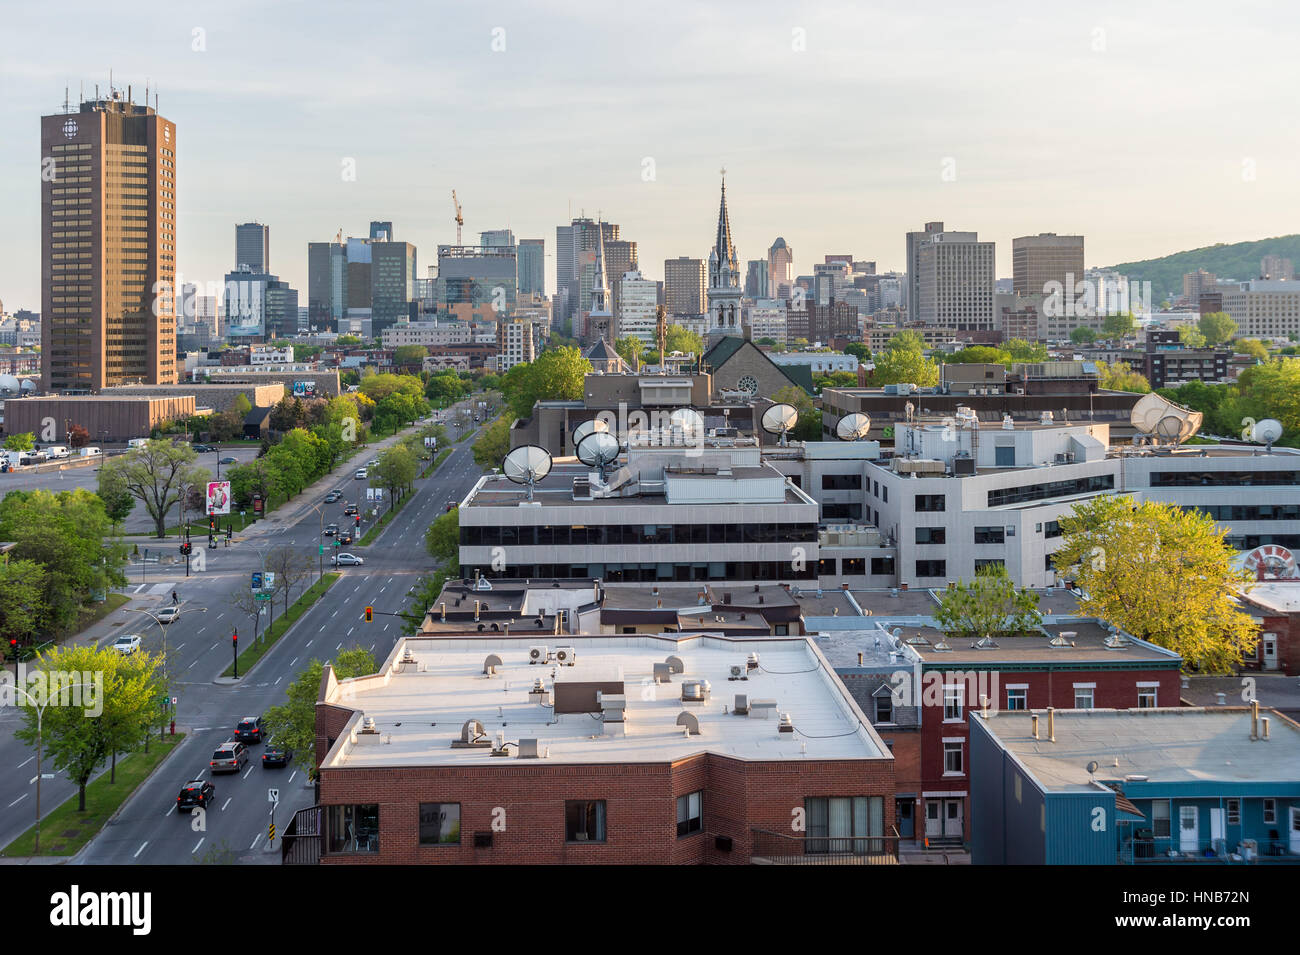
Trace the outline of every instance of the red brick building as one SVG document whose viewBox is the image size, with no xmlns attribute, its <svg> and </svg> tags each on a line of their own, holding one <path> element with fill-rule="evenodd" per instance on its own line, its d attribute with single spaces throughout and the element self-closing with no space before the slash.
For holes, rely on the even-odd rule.
<svg viewBox="0 0 1300 955">
<path fill-rule="evenodd" d="M 1243 662 L 1243 669 L 1284 673 L 1288 675 L 1300 675 L 1300 583 L 1300 579 L 1260 581 L 1239 597 L 1243 610 L 1250 614 L 1260 628 L 1259 640 L 1254 655 Z"/>
<path fill-rule="evenodd" d="M 320 767 L 320 806 L 300 814 L 321 820 L 314 840 L 321 864 L 659 864 L 746 863 L 757 860 L 805 861 L 833 854 L 855 862 L 895 862 L 893 757 L 808 637 L 736 639 L 712 635 L 577 636 L 541 634 L 521 637 L 413 637 L 399 643 L 379 674 L 339 683 L 327 670 L 317 706 L 317 755 Z"/>
</svg>

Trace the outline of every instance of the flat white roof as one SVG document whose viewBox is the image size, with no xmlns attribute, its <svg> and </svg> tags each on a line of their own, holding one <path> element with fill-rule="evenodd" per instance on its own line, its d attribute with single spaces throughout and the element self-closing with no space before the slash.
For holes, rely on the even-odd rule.
<svg viewBox="0 0 1300 955">
<path fill-rule="evenodd" d="M 324 761 L 322 769 L 371 767 L 493 765 L 520 767 L 514 746 L 510 758 L 490 756 L 491 748 L 452 748 L 467 720 L 479 719 L 489 739 L 504 731 L 507 742 L 534 738 L 551 763 L 653 763 L 675 761 L 704 751 L 746 760 L 891 759 L 887 748 L 812 643 L 804 637 L 735 639 L 718 636 L 668 634 L 627 636 L 562 636 L 548 644 L 576 648 L 575 667 L 529 664 L 528 647 L 542 642 L 535 636 L 516 639 L 410 637 L 398 643 L 379 674 L 340 682 L 325 701 L 359 710 Z M 606 734 L 598 712 L 554 715 L 553 709 L 528 699 L 536 678 L 552 691 L 556 682 L 604 681 L 621 668 L 625 683 L 626 717 L 623 735 Z M 757 716 L 752 707 L 761 700 L 774 700 L 778 711 L 791 713 L 795 733 L 778 733 L 778 718 Z M 682 703 L 682 682 L 708 679 L 712 696 L 706 703 Z M 653 684 L 654 665 L 673 655 L 684 661 L 684 673 L 673 673 L 669 684 Z M 744 665 L 750 652 L 758 652 L 760 666 L 743 681 L 729 680 L 732 665 Z M 697 716 L 702 734 L 686 736 L 676 720 L 684 710 Z M 731 714 L 736 693 L 748 696 L 750 716 Z M 491 678 L 482 673 L 489 653 L 504 661 Z M 356 733 L 372 717 L 378 734 Z M 401 663 L 408 647 L 415 665 Z"/>
</svg>

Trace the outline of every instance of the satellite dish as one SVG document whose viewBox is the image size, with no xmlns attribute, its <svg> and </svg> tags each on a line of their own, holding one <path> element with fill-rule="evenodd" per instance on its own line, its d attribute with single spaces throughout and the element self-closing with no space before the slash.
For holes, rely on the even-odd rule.
<svg viewBox="0 0 1300 955">
<path fill-rule="evenodd" d="M 0 376 L 0 393 L 7 394 L 17 394 L 21 388 L 19 380 L 15 375 L 4 374 Z"/>
<path fill-rule="evenodd" d="M 680 408 L 671 412 L 669 420 L 672 426 L 681 428 L 687 434 L 697 434 L 703 430 L 704 418 L 699 412 L 691 408 Z"/>
<path fill-rule="evenodd" d="M 1255 442 L 1266 444 L 1270 452 L 1274 443 L 1281 438 L 1284 429 L 1280 421 L 1271 418 L 1261 420 L 1255 424 L 1252 430 L 1252 437 Z"/>
<path fill-rule="evenodd" d="M 586 436 L 579 444 L 577 448 L 577 456 L 583 464 L 600 469 L 602 479 L 604 479 L 606 467 L 617 459 L 620 449 L 618 440 L 610 432 L 596 431 Z"/>
<path fill-rule="evenodd" d="M 780 435 L 780 445 L 785 446 L 788 432 L 798 422 L 798 412 L 793 406 L 785 403 L 779 403 L 771 406 L 764 412 L 761 418 L 761 425 L 766 432 Z"/>
<path fill-rule="evenodd" d="M 849 441 L 865 440 L 869 432 L 871 421 L 866 414 L 855 412 L 840 418 L 836 426 L 836 435 L 840 440 Z"/>
<path fill-rule="evenodd" d="M 1135 430 L 1140 434 L 1154 437 L 1177 444 L 1187 440 L 1199 430 L 1203 421 L 1203 414 L 1182 407 L 1154 393 L 1148 393 L 1140 398 L 1133 406 L 1130 416 L 1130 420 Z"/>
<path fill-rule="evenodd" d="M 588 436 L 597 432 L 608 432 L 608 424 L 603 420 L 598 418 L 587 421 L 581 423 L 574 429 L 572 437 L 575 448 Z"/>
<path fill-rule="evenodd" d="M 534 483 L 549 474 L 552 466 L 551 454 L 543 448 L 533 445 L 523 445 L 512 450 L 502 460 L 502 472 L 512 483 L 528 485 L 527 499 L 532 500 Z"/>
<path fill-rule="evenodd" d="M 1086 768 L 1090 775 L 1094 775 L 1099 767 L 1098 761 L 1090 761 Z"/>
<path fill-rule="evenodd" d="M 21 380 L 21 391 L 25 393 L 36 391 L 36 380 L 29 378 Z"/>
</svg>

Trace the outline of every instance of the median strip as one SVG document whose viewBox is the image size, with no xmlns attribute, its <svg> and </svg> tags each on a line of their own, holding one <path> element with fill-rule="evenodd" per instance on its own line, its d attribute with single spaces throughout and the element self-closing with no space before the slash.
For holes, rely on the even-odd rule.
<svg viewBox="0 0 1300 955">
<path fill-rule="evenodd" d="M 246 677 L 251 669 L 288 630 L 342 575 L 331 572 L 312 585 L 292 604 L 287 612 L 277 619 L 249 646 L 238 655 L 239 672 Z M 233 677 L 234 665 L 227 667 L 221 676 L 226 677 Z"/>
</svg>

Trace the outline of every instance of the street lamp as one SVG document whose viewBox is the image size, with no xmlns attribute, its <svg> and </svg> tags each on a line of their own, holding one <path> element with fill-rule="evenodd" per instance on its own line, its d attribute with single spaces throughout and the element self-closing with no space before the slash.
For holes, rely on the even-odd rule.
<svg viewBox="0 0 1300 955">
<path fill-rule="evenodd" d="M 34 850 L 33 854 L 39 856 L 41 825 L 41 784 L 43 777 L 43 714 L 53 700 L 48 698 L 44 705 L 37 705 L 35 698 L 26 690 L 17 684 L 16 679 L 12 689 L 23 694 L 37 711 L 38 735 L 37 774 L 35 778 L 36 786 L 36 817 Z M 93 686 L 92 683 L 83 682 L 71 685 L 65 688 L 61 687 L 59 692 L 63 692 L 76 688 Z"/>
<path fill-rule="evenodd" d="M 157 617 L 153 611 L 141 608 L 124 607 L 123 610 L 144 614 L 150 618 L 160 628 L 163 662 L 163 677 L 164 685 L 168 684 L 167 669 L 168 654 L 167 656 L 166 627 Z M 178 606 L 177 620 L 183 612 L 207 612 L 207 607 L 192 608 L 188 611 L 184 610 L 184 602 L 181 602 Z"/>
<path fill-rule="evenodd" d="M 323 540 L 324 534 L 323 530 L 324 522 L 324 511 L 322 507 L 318 505 L 310 505 L 320 515 L 320 534 L 318 538 L 318 585 L 323 578 Z"/>
</svg>

